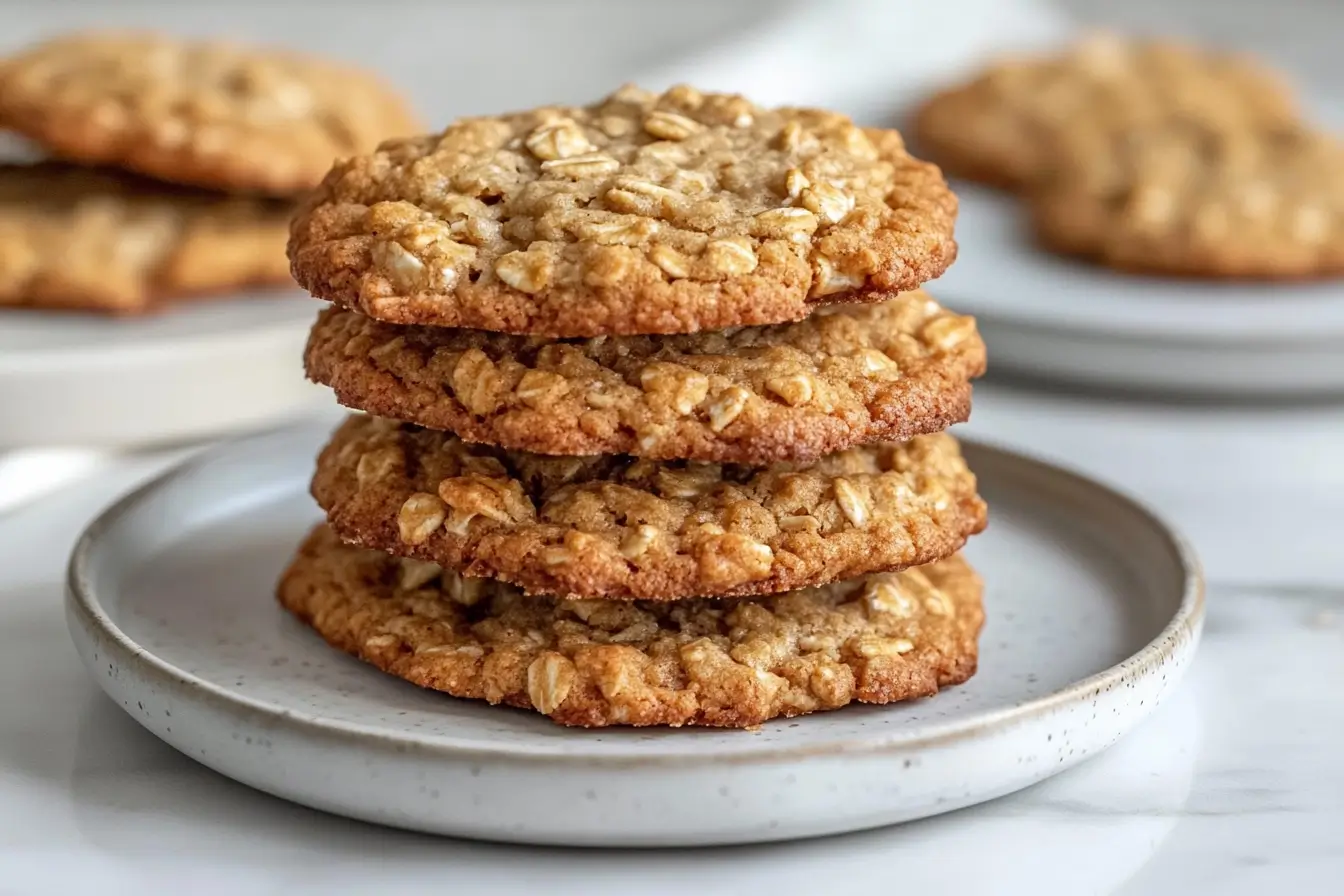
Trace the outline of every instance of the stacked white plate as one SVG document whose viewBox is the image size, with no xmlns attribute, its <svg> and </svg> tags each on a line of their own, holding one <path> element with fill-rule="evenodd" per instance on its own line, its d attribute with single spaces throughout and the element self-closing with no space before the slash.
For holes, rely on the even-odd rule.
<svg viewBox="0 0 1344 896">
<path fill-rule="evenodd" d="M 992 368 L 1051 380 L 1139 390 L 1254 397 L 1344 393 L 1344 280 L 1280 283 L 1187 280 L 1125 274 L 1041 251 L 1034 246 L 1026 212 L 1013 197 L 984 187 L 960 182 L 953 185 L 962 203 L 956 231 L 962 254 L 952 268 L 931 289 L 948 306 L 976 316 L 991 351 Z"/>
<path fill-rule="evenodd" d="M 92 315 L 7 310 L 0 318 L 0 449 L 73 445 L 109 448 L 192 440 L 268 425 L 331 403 L 327 394 L 304 380 L 301 357 L 307 332 L 320 303 L 294 292 L 186 304 L 152 317 L 116 319 Z"/>
</svg>

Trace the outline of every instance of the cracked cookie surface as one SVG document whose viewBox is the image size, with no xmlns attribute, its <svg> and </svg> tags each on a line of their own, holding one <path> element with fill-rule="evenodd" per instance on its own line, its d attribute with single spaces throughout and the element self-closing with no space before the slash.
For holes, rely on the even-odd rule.
<svg viewBox="0 0 1344 896">
<path fill-rule="evenodd" d="M 305 363 L 311 379 L 333 387 L 342 404 L 374 414 L 454 433 L 466 440 L 545 454 L 627 454 L 654 459 L 686 459 L 751 463 L 811 458 L 866 442 L 903 440 L 966 420 L 970 410 L 971 379 L 985 370 L 985 349 L 972 319 L 948 312 L 918 290 L 883 303 L 825 307 L 800 323 L 661 337 L 601 337 L 563 342 L 482 331 L 390 325 L 341 309 L 324 310 L 309 337 Z"/>
<path fill-rule="evenodd" d="M 464 579 L 433 564 L 404 560 L 344 544 L 324 525 L 311 532 L 279 583 L 279 602 L 332 645 L 409 682 L 456 696 L 536 710 L 558 723 L 572 726 L 644 725 L 748 727 L 776 718 L 838 708 L 852 702 L 885 703 L 931 696 L 941 688 L 966 681 L 977 669 L 977 638 L 983 622 L 980 579 L 959 555 L 925 567 L 759 598 L 664 603 L 560 600 L 525 596 L 515 588 L 490 580 Z"/>
<path fill-rule="evenodd" d="M 1279 75 L 1246 58 L 1166 41 L 1129 39 L 1103 32 L 1061 51 L 997 62 L 969 82 L 944 90 L 927 100 L 916 114 L 912 131 L 919 147 L 951 175 L 1019 189 L 1048 174 L 1063 153 L 1068 135 L 1089 132 L 1115 132 L 1182 121 L 1197 121 L 1230 130 L 1291 123 L 1297 119 L 1297 103 Z"/>
<path fill-rule="evenodd" d="M 339 162 L 295 220 L 289 251 L 295 278 L 313 294 L 388 322 L 469 328 L 556 337 L 680 333 L 800 320 L 818 303 L 883 300 L 939 275 L 956 257 L 952 233 L 957 203 L 935 166 L 911 158 L 897 132 L 856 127 L 846 116 L 820 110 L 759 108 L 740 96 L 707 94 L 682 85 L 659 95 L 627 87 L 591 107 L 547 107 L 503 117 L 462 119 L 440 134 L 386 142 L 376 153 Z"/>
<path fill-rule="evenodd" d="M 0 125 L 22 133 L 60 156 L 85 163 L 114 165 L 164 180 L 224 190 L 289 195 L 317 186 L 336 158 L 373 150 L 382 139 L 417 132 L 421 125 L 400 97 L 373 74 L 337 63 L 275 49 L 128 32 L 61 36 L 25 49 L 0 61 Z"/>
<path fill-rule="evenodd" d="M 246 286 L 290 283 L 284 251 L 291 205 L 282 201 L 232 196 L 172 186 L 110 169 L 92 169 L 52 162 L 0 165 L 0 305 L 92 310 L 121 314 L 142 313 L 174 299 Z"/>
<path fill-rule="evenodd" d="M 495 577 L 541 595 L 655 600 L 770 593 L 923 564 L 951 555 L 986 524 L 986 509 L 954 438 L 944 434 L 920 436 L 903 443 L 878 443 L 833 454 L 814 462 L 751 467 L 691 462 L 660 462 L 621 456 L 552 457 L 470 444 L 448 434 L 356 414 L 338 429 L 320 455 L 311 491 L 338 535 L 352 543 L 439 564 L 466 575 Z"/>
<path fill-rule="evenodd" d="M 1189 123 L 1113 136 L 1100 145 L 1080 144 L 1072 162 L 1027 194 L 1039 239 L 1045 247 L 1124 270 L 1187 276 L 1263 279 L 1290 279 L 1344 274 L 1344 141 L 1300 127 L 1230 133 Z"/>
</svg>

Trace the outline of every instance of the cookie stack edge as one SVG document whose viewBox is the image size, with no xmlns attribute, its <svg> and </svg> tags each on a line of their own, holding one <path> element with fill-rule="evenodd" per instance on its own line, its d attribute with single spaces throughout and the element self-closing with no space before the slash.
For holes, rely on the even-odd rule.
<svg viewBox="0 0 1344 896">
<path fill-rule="evenodd" d="M 377 156 L 341 162 L 296 219 L 289 251 L 299 281 L 339 305 L 318 317 L 304 358 L 310 377 L 333 387 L 343 403 L 380 416 L 349 418 L 321 453 L 312 489 L 328 520 L 311 533 L 279 585 L 279 600 L 332 644 L 406 680 L 461 696 L 535 709 L 565 725 L 709 725 L 742 727 L 858 701 L 878 703 L 928 696 L 973 674 L 982 615 L 980 580 L 957 552 L 985 523 L 985 509 L 953 438 L 940 431 L 969 414 L 970 381 L 984 370 L 984 348 L 971 320 L 946 311 L 915 287 L 951 262 L 954 200 L 935 169 L 908 157 L 896 133 L 861 129 L 832 112 L 758 109 L 744 100 L 679 88 L 658 96 L 627 88 L 586 109 L 549 109 L 460 123 L 440 135 L 390 143 Z M 434 173 L 439 199 L 394 171 Z M 502 214 L 480 198 L 497 191 Z"/>
</svg>

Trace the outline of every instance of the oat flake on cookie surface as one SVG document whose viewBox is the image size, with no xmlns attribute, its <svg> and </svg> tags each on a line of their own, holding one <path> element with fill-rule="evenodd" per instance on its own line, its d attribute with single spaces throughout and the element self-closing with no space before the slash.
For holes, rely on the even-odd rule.
<svg viewBox="0 0 1344 896">
<path fill-rule="evenodd" d="M 452 432 L 468 441 L 545 454 L 629 454 L 652 459 L 686 459 L 748 463 L 806 459 L 872 441 L 906 439 L 966 420 L 971 405 L 971 379 L 985 370 L 985 349 L 972 319 L 949 312 L 917 290 L 881 303 L 828 306 L 797 323 L 673 336 L 622 336 L 560 341 L 482 331 L 386 324 L 337 307 L 324 310 L 312 332 L 306 352 L 307 371 L 315 380 L 333 387 L 343 404 L 378 415 Z"/>
<path fill-rule="evenodd" d="M 278 49 L 187 39 L 149 32 L 71 34 L 44 41 L 0 61 L 0 125 L 25 135 L 61 157 L 87 163 L 115 165 L 164 180 L 231 191 L 291 195 L 315 187 L 336 158 L 373 150 L 383 139 L 417 132 L 422 126 L 401 97 L 374 74 L 349 66 Z"/>
<path fill-rule="evenodd" d="M 876 443 L 832 454 L 813 462 L 751 467 L 678 461 L 659 462 L 622 456 L 554 457 L 470 444 L 448 434 L 357 414 L 340 427 L 321 453 L 311 490 L 333 529 L 346 541 L 416 559 L 431 561 L 470 576 L 487 576 L 515 584 L 532 594 L 658 600 L 771 593 L 923 564 L 951 555 L 986 524 L 986 510 L 955 440 L 946 434 L 924 435 L 903 443 Z"/>
<path fill-rule="evenodd" d="M 956 257 L 952 233 L 957 203 L 936 167 L 910 157 L 896 131 L 859 128 L 843 115 L 819 110 L 759 108 L 740 96 L 704 93 L 683 85 L 658 96 L 629 86 L 590 107 L 547 107 L 512 115 L 459 120 L 440 134 L 388 141 L 377 152 L 339 162 L 296 219 L 289 245 L 294 277 L 313 294 L 388 322 L 471 328 L 555 337 L 678 333 L 799 320 L 819 303 L 883 300 L 939 275 Z"/>
<path fill-rule="evenodd" d="M 279 602 L 331 644 L 407 681 L 458 696 L 539 711 L 559 724 L 580 726 L 641 725 L 748 727 L 776 718 L 838 708 L 852 702 L 885 703 L 930 696 L 975 674 L 978 637 L 984 619 L 979 578 L 959 555 L 928 566 L 809 589 L 740 600 L 691 600 L 668 603 L 567 600 L 524 596 L 518 589 L 490 580 L 463 578 L 437 566 L 343 544 L 329 528 L 321 525 L 311 533 L 279 583 Z"/>
</svg>

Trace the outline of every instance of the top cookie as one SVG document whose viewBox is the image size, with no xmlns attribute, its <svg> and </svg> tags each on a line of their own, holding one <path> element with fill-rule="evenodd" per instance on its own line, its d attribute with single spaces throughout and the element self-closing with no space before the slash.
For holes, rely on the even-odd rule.
<svg viewBox="0 0 1344 896">
<path fill-rule="evenodd" d="M 0 63 L 0 126 L 11 128 L 48 147 L 55 154 L 80 162 L 112 164 L 165 180 L 219 189 L 289 195 L 317 186 L 335 158 L 372 150 L 382 139 L 417 132 L 420 124 L 397 94 L 371 74 L 345 66 L 277 50 L 134 33 L 63 36 L 37 45 Z"/>
<path fill-rule="evenodd" d="M 390 141 L 372 155 L 339 162 L 296 219 L 289 247 L 293 274 L 312 293 L 382 320 L 561 337 L 675 333 L 799 320 L 818 302 L 881 300 L 939 275 L 956 256 L 952 234 L 956 203 L 937 168 L 910 157 L 897 132 L 858 128 L 846 116 L 818 110 L 758 108 L 740 96 L 706 94 L 681 85 L 659 96 L 629 86 L 591 107 L 550 107 L 494 118 L 464 119 L 437 135 Z"/>
<path fill-rule="evenodd" d="M 1245 58 L 1163 41 L 1130 40 L 1100 33 L 1060 53 L 997 63 L 969 82 L 936 94 L 918 111 L 913 128 L 920 148 L 953 175 L 1015 189 L 1031 183 L 1053 167 L 1064 136 L 1080 130 L 1122 130 L 1158 122 L 1193 120 L 1230 129 L 1289 123 L 1297 118 L 1296 103 L 1288 87 L 1278 75 Z"/>
<path fill-rule="evenodd" d="M 1285 279 L 1344 273 L 1344 143 L 1333 137 L 1304 128 L 1267 129 L 1232 133 L 1189 123 L 1115 135 L 1099 143 L 1081 141 L 1070 154 L 1070 162 L 1028 193 L 1039 239 L 1046 247 L 1126 270 L 1190 276 Z"/>
</svg>

